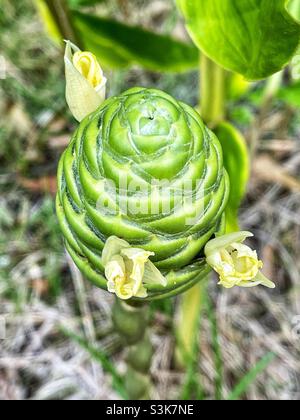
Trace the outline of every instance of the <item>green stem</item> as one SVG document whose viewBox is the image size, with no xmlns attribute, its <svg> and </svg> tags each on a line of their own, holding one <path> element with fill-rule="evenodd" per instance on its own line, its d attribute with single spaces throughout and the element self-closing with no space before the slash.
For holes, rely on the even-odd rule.
<svg viewBox="0 0 300 420">
<path fill-rule="evenodd" d="M 177 315 L 177 326 L 176 337 L 177 341 L 176 356 L 176 361 L 179 367 L 186 368 L 194 364 L 195 350 L 197 347 L 197 342 L 199 338 L 199 331 L 201 315 L 205 305 L 206 297 L 206 281 L 202 281 L 181 296 L 181 300 Z"/>
<path fill-rule="evenodd" d="M 225 118 L 225 93 L 226 71 L 219 66 L 202 53 L 201 52 L 200 65 L 200 102 L 201 116 L 207 124 L 214 126 Z"/>
<path fill-rule="evenodd" d="M 64 0 L 44 0 L 48 8 L 51 13 L 54 20 L 63 38 L 63 39 L 72 41 L 75 44 L 80 48 L 82 48 L 82 44 L 79 36 L 73 24 L 70 11 L 67 2 Z"/>
<path fill-rule="evenodd" d="M 151 365 L 153 350 L 147 329 L 149 321 L 149 307 L 145 305 L 134 306 L 117 299 L 113 309 L 113 321 L 115 329 L 118 332 L 127 348 L 127 369 L 125 381 L 128 397 L 133 400 L 149 399 L 151 387 L 151 381 L 149 373 Z"/>
</svg>

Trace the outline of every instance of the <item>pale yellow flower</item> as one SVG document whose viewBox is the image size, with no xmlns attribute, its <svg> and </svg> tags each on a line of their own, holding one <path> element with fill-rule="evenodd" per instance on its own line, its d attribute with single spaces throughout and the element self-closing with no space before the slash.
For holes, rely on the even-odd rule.
<svg viewBox="0 0 300 420">
<path fill-rule="evenodd" d="M 92 86 L 93 88 L 97 88 L 101 83 L 103 79 L 103 73 L 99 63 L 98 62 L 96 56 L 90 52 L 86 52 L 76 51 L 73 57 L 73 63 L 75 67 L 85 78 Z"/>
<path fill-rule="evenodd" d="M 99 64 L 95 55 L 90 52 L 83 52 L 71 42 L 67 41 L 64 60 L 65 62 L 66 89 L 66 99 L 69 107 L 74 117 L 80 122 L 87 116 L 96 110 L 105 101 L 107 79 L 104 77 L 103 72 Z"/>
<path fill-rule="evenodd" d="M 205 248 L 205 252 L 207 263 L 219 274 L 220 280 L 219 284 L 229 289 L 235 286 L 243 287 L 247 288 L 262 285 L 271 288 L 275 288 L 275 284 L 264 276 L 261 271 L 263 264 L 258 258 L 256 251 L 245 245 L 243 243 L 248 237 L 252 237 L 254 235 L 249 232 L 238 232 L 219 237 L 208 242 Z"/>
<path fill-rule="evenodd" d="M 166 286 L 166 280 L 160 272 L 149 259 L 155 253 L 138 248 L 131 247 L 127 242 L 112 235 L 106 242 L 102 255 L 102 262 L 105 268 L 105 275 L 107 279 L 107 285 L 108 291 L 117 295 L 120 299 L 127 300 L 134 297 L 143 298 L 147 297 L 147 284 L 161 284 Z"/>
</svg>

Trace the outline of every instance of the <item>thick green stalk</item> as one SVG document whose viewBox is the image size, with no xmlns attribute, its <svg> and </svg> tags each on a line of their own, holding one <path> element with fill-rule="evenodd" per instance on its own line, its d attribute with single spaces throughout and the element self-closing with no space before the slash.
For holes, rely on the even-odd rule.
<svg viewBox="0 0 300 420">
<path fill-rule="evenodd" d="M 63 39 L 71 41 L 79 47 L 82 48 L 80 37 L 79 37 L 73 24 L 70 11 L 66 1 L 64 0 L 44 0 L 63 38 Z"/>
<path fill-rule="evenodd" d="M 201 116 L 208 125 L 213 126 L 217 124 L 225 118 L 225 98 L 226 94 L 225 89 L 226 75 L 226 71 L 219 66 L 202 53 L 201 52 L 200 65 L 200 104 Z"/>
<path fill-rule="evenodd" d="M 149 309 L 148 305 L 133 306 L 121 300 L 117 299 L 113 309 L 113 321 L 115 329 L 119 334 L 128 350 L 127 353 L 127 369 L 125 381 L 128 397 L 133 400 L 149 399 L 151 385 L 150 372 L 153 350 L 148 331 L 149 313 Z"/>
</svg>

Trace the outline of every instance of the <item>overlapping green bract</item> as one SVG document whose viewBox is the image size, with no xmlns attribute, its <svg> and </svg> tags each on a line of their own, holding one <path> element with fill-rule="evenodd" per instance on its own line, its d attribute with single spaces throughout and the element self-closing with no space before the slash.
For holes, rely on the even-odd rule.
<svg viewBox="0 0 300 420">
<path fill-rule="evenodd" d="M 101 253 L 106 239 L 114 234 L 133 245 L 156 253 L 152 260 L 167 278 L 168 286 L 152 285 L 147 287 L 149 299 L 171 296 L 190 287 L 210 272 L 202 253 L 203 247 L 214 234 L 222 229 L 223 214 L 228 198 L 228 177 L 224 168 L 221 147 L 215 135 L 205 127 L 198 113 L 191 108 L 160 91 L 135 88 L 105 102 L 98 110 L 83 121 L 61 159 L 58 176 L 59 188 L 57 199 L 57 213 L 69 253 L 85 275 L 99 286 L 106 289 Z M 185 196 L 180 197 L 184 183 L 192 186 L 190 193 L 194 198 L 188 206 L 184 202 Z M 170 202 L 170 208 L 166 212 L 166 201 Z M 194 224 L 190 224 L 188 218 L 195 218 Z"/>
</svg>

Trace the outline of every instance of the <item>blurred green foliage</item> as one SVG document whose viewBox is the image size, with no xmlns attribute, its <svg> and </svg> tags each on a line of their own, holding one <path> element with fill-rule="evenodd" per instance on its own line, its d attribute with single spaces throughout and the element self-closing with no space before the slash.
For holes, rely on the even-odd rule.
<svg viewBox="0 0 300 420">
<path fill-rule="evenodd" d="M 156 34 L 138 27 L 129 26 L 111 19 L 107 19 L 96 16 L 78 12 L 73 12 L 74 23 L 87 50 L 93 51 L 104 65 L 114 68 L 126 67 L 133 64 L 140 64 L 146 69 L 158 71 L 182 71 L 197 67 L 199 57 L 197 49 L 193 46 L 175 40 L 168 36 Z"/>
<path fill-rule="evenodd" d="M 97 1 L 79 0 L 63 0 L 59 6 L 54 2 L 51 6 L 56 12 L 51 12 L 46 0 L 38 0 L 38 9 L 41 13 L 41 17 L 52 38 L 57 42 L 57 33 L 60 29 L 62 40 L 65 32 L 63 26 L 64 20 L 59 18 L 60 15 L 67 15 L 62 10 L 67 10 L 71 26 L 75 29 L 76 37 L 80 42 L 81 46 L 97 55 L 101 65 L 109 69 L 115 69 L 127 67 L 137 64 L 149 70 L 156 71 L 183 71 L 198 67 L 199 52 L 196 47 L 190 44 L 179 41 L 167 35 L 155 33 L 145 29 L 141 26 L 133 26 L 126 23 L 120 22 L 113 18 L 103 17 L 97 14 L 82 11 L 82 6 L 90 6 L 101 2 Z"/>
<path fill-rule="evenodd" d="M 279 91 L 277 97 L 278 95 L 278 98 L 285 102 L 287 104 L 293 107 L 298 108 L 300 107 L 300 82 L 296 82 L 287 86 L 282 86 Z"/>
<path fill-rule="evenodd" d="M 107 0 L 68 0 L 68 4 L 73 8 L 77 8 L 81 6 L 93 6 L 103 2 Z"/>
</svg>

